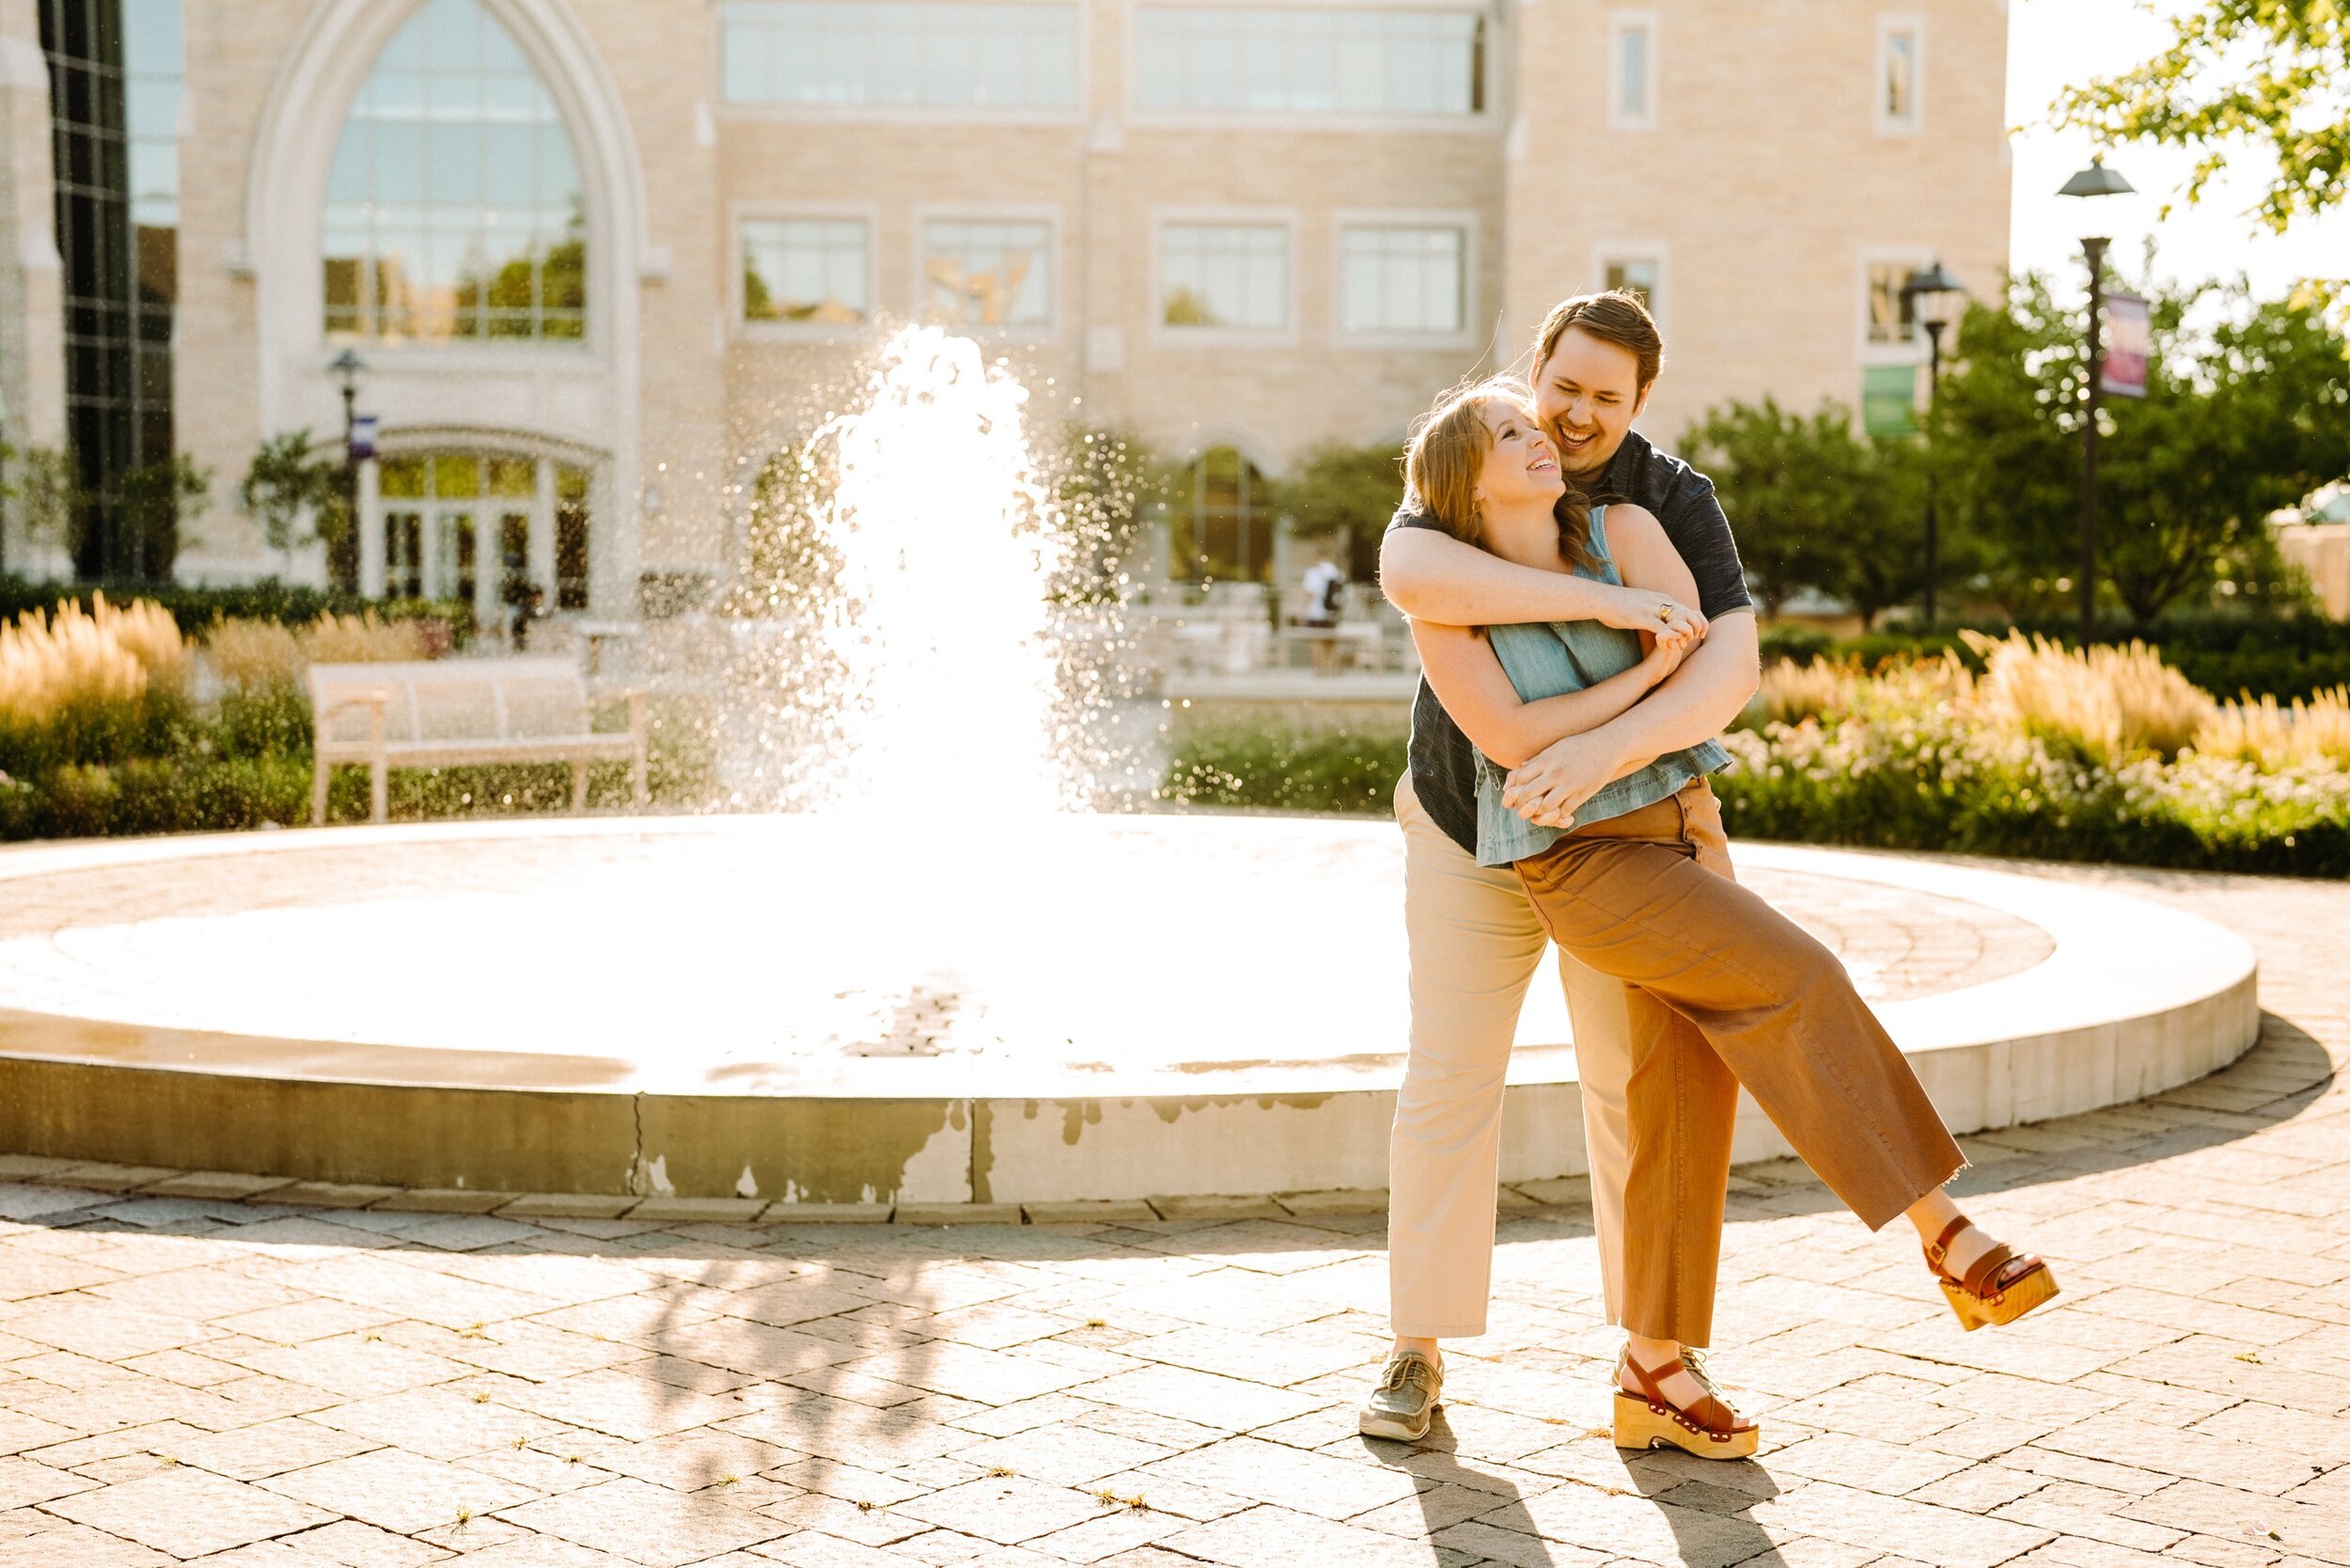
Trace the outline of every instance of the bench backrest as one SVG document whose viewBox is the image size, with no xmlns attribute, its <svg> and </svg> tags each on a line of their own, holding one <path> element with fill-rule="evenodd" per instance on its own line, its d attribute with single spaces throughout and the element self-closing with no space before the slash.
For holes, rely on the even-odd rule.
<svg viewBox="0 0 2350 1568">
<path fill-rule="evenodd" d="M 334 742 L 365 742 L 370 733 L 367 694 L 385 693 L 385 739 L 391 743 L 578 736 L 591 731 L 585 683 L 575 664 L 568 658 L 503 658 L 434 661 L 312 665 L 308 671 L 317 735 Z"/>
</svg>

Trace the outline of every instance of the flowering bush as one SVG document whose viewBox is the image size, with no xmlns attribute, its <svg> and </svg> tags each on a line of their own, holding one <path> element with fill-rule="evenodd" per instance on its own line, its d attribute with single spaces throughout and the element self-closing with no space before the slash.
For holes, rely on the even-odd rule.
<svg viewBox="0 0 2350 1568">
<path fill-rule="evenodd" d="M 1989 668 L 1977 678 L 1954 656 L 1893 666 L 1851 682 L 1841 707 L 1792 723 L 1771 718 L 1724 738 L 1740 765 L 1716 779 L 1731 831 L 1741 836 L 2207 869 L 2350 876 L 2350 694 L 2323 694 L 2311 704 L 2218 704 L 2133 652 L 2096 649 L 2090 659 L 2017 637 L 1982 648 Z"/>
</svg>

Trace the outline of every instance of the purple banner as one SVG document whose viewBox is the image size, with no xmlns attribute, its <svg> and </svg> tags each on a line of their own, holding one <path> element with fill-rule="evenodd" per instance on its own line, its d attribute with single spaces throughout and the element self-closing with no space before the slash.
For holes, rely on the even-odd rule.
<svg viewBox="0 0 2350 1568">
<path fill-rule="evenodd" d="M 2152 345 L 2149 306 L 2143 297 L 2126 292 L 2107 295 L 2100 388 L 2106 395 L 2139 398 L 2146 396 L 2148 369 Z"/>
</svg>

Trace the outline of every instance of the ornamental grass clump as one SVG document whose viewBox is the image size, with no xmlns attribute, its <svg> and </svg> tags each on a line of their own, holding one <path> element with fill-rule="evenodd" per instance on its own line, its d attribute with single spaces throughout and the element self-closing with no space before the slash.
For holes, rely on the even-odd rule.
<svg viewBox="0 0 2350 1568">
<path fill-rule="evenodd" d="M 2280 707 L 2274 696 L 2221 703 L 2197 732 L 2194 749 L 2201 755 L 2249 761 L 2267 771 L 2280 772 L 2295 766 L 2331 764 L 2350 770 L 2350 686 L 2319 691 L 2309 701 L 2295 698 L 2288 707 Z"/>
<path fill-rule="evenodd" d="M 370 609 L 359 615 L 339 616 L 328 611 L 302 630 L 299 642 L 305 663 L 373 663 L 420 660 L 427 656 L 423 629 L 415 620 L 386 621 Z"/>
<path fill-rule="evenodd" d="M 0 629 L 0 769 L 18 778 L 60 765 L 106 762 L 161 747 L 184 712 L 185 645 L 171 617 L 152 603 L 137 602 L 120 609 L 95 594 L 88 611 L 63 602 L 54 616 L 35 608 Z"/>
<path fill-rule="evenodd" d="M 2158 651 L 2137 640 L 2123 647 L 2094 646 L 2082 654 L 2044 637 L 2012 633 L 2002 640 L 1969 631 L 1960 634 L 1987 665 L 1975 695 L 1987 713 L 2088 758 L 2111 761 L 2145 750 L 2171 759 L 2189 745 L 2216 707 L 2211 698 L 2161 660 Z"/>
<path fill-rule="evenodd" d="M 1766 721 L 1791 725 L 1850 709 L 1857 683 L 1863 679 L 1856 663 L 1819 659 L 1805 665 L 1784 656 L 1762 674 L 1755 700 Z"/>
<path fill-rule="evenodd" d="M 224 684 L 236 692 L 254 694 L 298 683 L 304 661 L 297 635 L 281 622 L 236 618 L 217 618 L 205 636 L 205 648 L 214 669 Z"/>
<path fill-rule="evenodd" d="M 1979 646 L 1988 667 L 1973 677 L 1953 655 L 1893 663 L 1854 683 L 1846 705 L 1793 725 L 1775 721 L 1724 737 L 1740 765 L 1714 780 L 1733 834 L 1786 839 L 2208 869 L 2342 876 L 2350 873 L 2350 692 L 2331 692 L 2280 711 L 2273 702 L 2218 704 L 2190 683 L 2153 672 L 2146 650 L 2094 651 L 2088 656 L 2013 637 Z"/>
</svg>

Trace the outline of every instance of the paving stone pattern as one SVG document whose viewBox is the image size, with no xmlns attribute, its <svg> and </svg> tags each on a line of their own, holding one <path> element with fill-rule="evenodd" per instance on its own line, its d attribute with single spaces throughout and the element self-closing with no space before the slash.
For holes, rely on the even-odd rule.
<svg viewBox="0 0 2350 1568">
<path fill-rule="evenodd" d="M 1384 1351 L 1385 1258 L 1376 1194 L 1041 1209 L 965 1225 L 772 1223 L 772 1210 L 275 1185 L 199 1173 L 0 1162 L 0 1568 L 129 1568 L 192 1560 L 238 1568 L 661 1565 L 1116 1564 L 1120 1568 L 1650 1564 L 2112 1568 L 2173 1560 L 2232 1568 L 2350 1564 L 2350 1095 L 2333 1077 L 2350 1053 L 2350 888 L 2322 884 L 2042 868 L 2201 910 L 2258 945 L 2268 1019 L 2260 1046 L 2229 1071 L 2150 1101 L 1967 1140 L 1974 1211 L 2056 1260 L 2065 1295 L 2015 1329 L 1961 1334 L 1903 1235 L 1870 1236 L 1792 1161 L 1742 1168 L 1734 1179 L 1715 1372 L 1767 1425 L 1762 1454 L 1738 1465 L 1617 1452 L 1605 1439 L 1606 1371 L 1619 1340 L 1603 1323 L 1589 1210 L 1573 1181 L 1505 1194 L 1491 1333 L 1449 1346 L 1449 1403 L 1429 1441 L 1409 1447 L 1357 1438 L 1352 1414 Z"/>
</svg>

